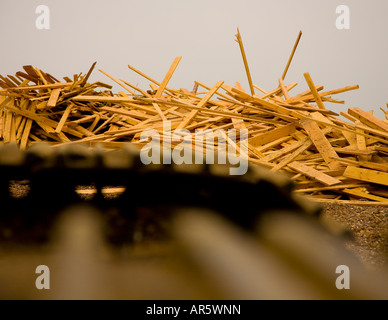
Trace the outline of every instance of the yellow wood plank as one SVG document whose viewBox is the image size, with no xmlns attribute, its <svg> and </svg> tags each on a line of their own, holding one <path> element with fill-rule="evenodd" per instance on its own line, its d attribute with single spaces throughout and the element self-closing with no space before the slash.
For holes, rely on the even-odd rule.
<svg viewBox="0 0 388 320">
<path fill-rule="evenodd" d="M 335 170 L 340 168 L 341 164 L 337 161 L 333 159 L 338 157 L 337 153 L 333 148 L 316 122 L 308 119 L 304 119 L 300 121 L 302 126 L 305 130 L 308 135 L 326 163 L 329 167 L 331 169 Z"/>
<path fill-rule="evenodd" d="M 293 192 L 300 193 L 307 193 L 325 191 L 334 191 L 349 188 L 357 188 L 363 185 L 361 184 L 338 184 L 338 185 L 323 187 L 316 187 L 308 188 L 302 189 L 304 188 L 297 189 Z"/>
<path fill-rule="evenodd" d="M 273 148 L 293 138 L 290 136 L 286 136 L 275 140 L 271 142 L 255 148 L 258 152 L 264 152 Z"/>
<path fill-rule="evenodd" d="M 279 85 L 281 89 L 285 99 L 286 100 L 290 99 L 290 96 L 287 90 L 283 80 L 284 79 L 280 78 L 277 80 L 279 81 Z"/>
<path fill-rule="evenodd" d="M 60 133 L 62 131 L 63 127 L 65 124 L 74 106 L 73 104 L 69 104 L 65 110 L 55 130 L 56 133 Z M 53 91 L 54 93 L 54 90 Z"/>
<path fill-rule="evenodd" d="M 275 171 L 276 171 L 280 170 L 287 165 L 292 162 L 301 154 L 307 150 L 312 145 L 312 141 L 311 140 L 307 138 L 304 143 L 302 143 L 300 147 L 294 151 L 282 160 L 270 170 Z M 262 160 L 266 160 L 264 157 Z"/>
<path fill-rule="evenodd" d="M 304 76 L 307 83 L 315 100 L 317 104 L 320 109 L 326 109 L 319 94 L 316 89 L 315 85 L 309 73 L 305 73 Z"/>
<path fill-rule="evenodd" d="M 5 115 L 5 122 L 3 135 L 3 139 L 5 143 L 7 143 L 11 141 L 11 130 L 13 119 L 13 115 L 12 111 L 8 110 Z"/>
<path fill-rule="evenodd" d="M 385 172 L 387 172 L 388 174 L 388 163 L 379 163 L 367 161 L 357 161 L 349 159 L 341 158 L 337 158 L 336 160 L 342 163 L 354 166 L 359 167 L 359 166 L 374 170 Z"/>
<path fill-rule="evenodd" d="M 223 85 L 224 81 L 218 81 L 213 87 L 203 98 L 197 105 L 198 108 L 203 108 L 218 90 L 222 85 Z M 179 125 L 177 129 L 181 129 L 187 126 L 198 113 L 198 110 L 192 110 L 182 121 L 180 125 Z"/>
<path fill-rule="evenodd" d="M 115 82 L 129 92 L 129 93 L 134 94 L 136 93 L 122 83 L 116 79 L 115 78 L 104 71 L 100 69 L 97 70 L 102 73 L 109 78 Z"/>
<path fill-rule="evenodd" d="M 302 119 L 306 117 L 305 116 L 299 112 L 298 112 L 294 110 L 290 110 L 286 108 L 272 102 L 256 97 L 251 96 L 235 88 L 231 88 L 230 90 L 226 90 L 229 92 L 236 95 L 249 102 L 257 104 L 261 106 L 266 109 L 277 112 L 283 115 L 294 117 L 298 119 Z M 225 85 L 223 89 L 228 89 Z"/>
<path fill-rule="evenodd" d="M 153 116 L 148 115 L 148 114 L 133 110 L 127 110 L 123 108 L 105 107 L 101 107 L 100 109 L 105 111 L 109 111 L 110 113 L 121 114 L 119 115 L 129 116 L 141 119 L 149 119 Z"/>
<path fill-rule="evenodd" d="M 388 173 L 378 171 L 374 170 L 358 168 L 359 167 L 348 166 L 344 172 L 344 176 L 350 178 L 363 181 L 374 183 L 382 185 L 388 186 Z"/>
<path fill-rule="evenodd" d="M 344 193 L 352 195 L 363 198 L 380 202 L 387 202 L 388 204 L 388 198 L 386 198 L 374 195 L 367 193 L 365 188 L 356 188 L 352 189 L 344 189 L 343 191 Z"/>
<path fill-rule="evenodd" d="M 364 130 L 357 128 L 356 130 L 356 143 L 358 149 L 361 150 L 367 150 L 366 138 L 362 135 L 364 132 Z M 361 155 L 357 158 L 361 161 L 369 161 L 371 157 L 369 156 L 363 155 Z M 361 123 L 358 119 L 355 124 L 360 125 Z M 361 133 L 359 134 L 357 134 L 357 133 Z"/>
<path fill-rule="evenodd" d="M 3 139 L 4 126 L 5 122 L 5 114 L 4 110 L 0 109 L 0 139 Z"/>
<path fill-rule="evenodd" d="M 44 85 L 24 86 L 14 87 L 5 89 L 1 89 L 0 92 L 13 91 L 35 90 L 42 89 L 50 89 L 61 88 L 69 86 L 71 86 L 75 83 L 71 82 L 66 82 L 68 83 L 57 83 Z"/>
<path fill-rule="evenodd" d="M 285 78 L 291 63 L 295 53 L 298 45 L 302 36 L 302 31 L 300 31 L 297 38 L 292 51 L 286 66 L 281 79 L 284 80 Z"/>
<path fill-rule="evenodd" d="M 268 98 L 274 95 L 280 94 L 281 93 L 281 89 L 282 88 L 278 87 L 268 92 L 263 92 L 263 89 L 259 89 L 261 88 L 255 85 L 253 86 L 257 88 L 264 93 L 263 95 L 259 96 L 259 98 L 264 99 Z M 292 83 L 286 87 L 286 89 L 288 92 L 292 89 L 297 86 L 297 83 Z"/>
<path fill-rule="evenodd" d="M 359 89 L 359 86 L 357 85 L 353 85 L 355 86 L 348 86 L 343 88 L 327 91 L 318 93 L 319 96 L 322 97 L 342 93 L 353 90 Z M 298 95 L 286 101 L 287 103 L 291 103 L 295 102 L 312 100 L 315 98 L 313 94 L 308 94 L 310 95 L 304 95 L 302 96 Z M 317 86 L 315 87 L 318 92 L 318 88 Z"/>
<path fill-rule="evenodd" d="M 48 118 L 27 110 L 21 110 L 17 108 L 8 106 L 7 108 L 16 113 L 26 117 L 40 123 L 40 124 L 44 124 L 47 125 L 52 128 L 56 128 L 58 124 L 57 122 Z M 67 127 L 63 127 L 63 131 L 75 136 L 76 137 L 82 138 L 84 136 L 81 134 L 77 131 Z"/>
<path fill-rule="evenodd" d="M 17 128 L 16 139 L 17 141 L 21 141 L 20 140 L 24 131 L 25 126 L 27 121 L 27 118 L 23 117 L 22 116 L 22 121 L 20 123 L 19 127 Z"/>
<path fill-rule="evenodd" d="M 382 130 L 388 132 L 388 124 L 381 120 L 375 116 L 365 111 L 358 108 L 348 108 L 348 113 L 352 116 L 356 118 L 364 124 L 368 126 L 378 130 Z"/>
<path fill-rule="evenodd" d="M 95 119 L 94 120 L 91 125 L 87 128 L 90 132 L 93 132 L 101 118 L 99 115 L 96 115 Z"/>
<path fill-rule="evenodd" d="M 293 162 L 288 164 L 288 166 L 296 171 L 305 175 L 308 177 L 318 181 L 328 186 L 331 186 L 336 185 L 341 183 L 341 181 L 326 174 L 313 168 L 306 165 L 300 162 Z"/>
<path fill-rule="evenodd" d="M 167 118 L 166 117 L 162 111 L 157 103 L 152 103 L 153 106 L 157 112 L 160 116 L 163 121 L 167 121 Z"/>
<path fill-rule="evenodd" d="M 158 89 L 157 93 L 155 94 L 155 98 L 159 98 L 163 95 L 162 94 L 176 69 L 179 63 L 182 58 L 181 56 L 175 58 L 170 68 L 162 82 Z"/>
<path fill-rule="evenodd" d="M 20 147 L 21 150 L 27 149 L 26 148 L 31 129 L 33 121 L 34 120 L 28 119 L 27 119 L 20 142 L 19 148 Z M 29 111 L 34 112 L 35 112 L 36 104 L 37 103 L 31 103 L 29 110 Z"/>
<path fill-rule="evenodd" d="M 377 152 L 376 150 L 364 149 L 366 150 L 353 149 L 350 147 L 340 148 L 334 147 L 333 149 L 338 153 L 343 154 L 359 156 L 370 156 L 376 154 Z"/>
<path fill-rule="evenodd" d="M 249 68 L 245 51 L 241 35 L 239 30 L 237 27 L 236 41 L 238 42 L 242 56 L 246 73 L 248 80 L 249 85 L 252 97 L 255 94 L 252 80 Z"/>
<path fill-rule="evenodd" d="M 16 142 L 16 125 L 15 116 L 12 116 L 11 122 L 11 126 L 10 130 L 11 128 L 10 137 L 10 142 Z"/>
<path fill-rule="evenodd" d="M 255 136 L 249 139 L 249 143 L 254 147 L 258 147 L 284 137 L 290 135 L 296 131 L 296 128 L 294 124 L 290 124 L 285 126 L 268 131 L 257 136 Z"/>
</svg>

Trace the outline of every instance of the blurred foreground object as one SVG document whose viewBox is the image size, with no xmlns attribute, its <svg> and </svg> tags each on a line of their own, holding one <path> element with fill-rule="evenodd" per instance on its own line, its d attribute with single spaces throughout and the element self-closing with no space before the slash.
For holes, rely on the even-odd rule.
<svg viewBox="0 0 388 320">
<path fill-rule="evenodd" d="M 229 176 L 228 165 L 142 165 L 137 149 L 128 144 L 121 150 L 106 153 L 100 145 L 93 150 L 77 145 L 54 149 L 43 143 L 21 152 L 15 145 L 10 144 L 0 148 L 0 199 L 2 206 L 0 221 L 0 299 L 384 299 L 388 298 L 387 269 L 368 271 L 353 254 L 344 247 L 344 240 L 349 241 L 349 234 L 338 226 L 322 224 L 320 206 L 293 193 L 295 184 L 284 176 L 271 172 L 266 168 L 250 165 L 244 176 Z M 34 286 L 38 275 L 35 271 L 41 264 L 50 268 L 50 290 L 39 290 Z M 347 266 L 350 271 L 350 290 L 339 290 L 336 284 L 338 266 Z"/>
</svg>

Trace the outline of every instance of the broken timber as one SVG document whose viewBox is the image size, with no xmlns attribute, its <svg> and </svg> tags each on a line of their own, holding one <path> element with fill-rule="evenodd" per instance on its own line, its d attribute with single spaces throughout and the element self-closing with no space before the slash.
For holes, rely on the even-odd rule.
<svg viewBox="0 0 388 320">
<path fill-rule="evenodd" d="M 249 88 L 248 93 L 238 81 L 233 88 L 221 80 L 211 86 L 195 80 L 193 91 L 185 88 L 175 89 L 169 85 L 182 57 L 175 58 L 167 73 L 160 82 L 129 65 L 129 69 L 149 82 L 149 88 L 140 88 L 123 79 L 117 79 L 100 69 L 102 74 L 125 90 L 115 93 L 111 85 L 102 81 L 88 82 L 96 62 L 85 75 L 76 74 L 71 77 L 63 77 L 63 82 L 37 68 L 26 66 L 14 76 L 0 76 L 0 143 L 17 143 L 21 149 L 26 149 L 37 143 L 46 142 L 54 148 L 64 144 L 86 144 L 93 148 L 98 144 L 107 150 L 122 148 L 128 142 L 140 148 L 145 144 L 139 140 L 142 132 L 150 128 L 162 134 L 165 121 L 171 122 L 171 130 L 184 129 L 192 136 L 196 130 L 211 130 L 246 129 L 248 133 L 246 154 L 240 146 L 241 142 L 224 134 L 222 138 L 229 142 L 240 154 L 244 154 L 252 165 L 262 165 L 289 176 L 296 183 L 296 191 L 320 201 L 355 201 L 367 203 L 371 201 L 382 203 L 388 201 L 386 197 L 388 184 L 388 121 L 377 118 L 373 113 L 356 108 L 349 108 L 348 112 L 340 112 L 345 120 L 339 118 L 335 110 L 329 110 L 324 104 L 344 102 L 333 98 L 334 95 L 358 89 L 357 85 L 326 91 L 323 86 L 314 82 L 308 73 L 303 73 L 309 89 L 295 94 L 296 83 L 286 83 L 285 78 L 302 33 L 300 33 L 283 74 L 277 81 L 278 86 L 269 91 L 253 83 L 239 30 L 236 37 L 242 55 Z M 172 148 L 184 140 L 184 135 L 181 140 L 170 144 Z M 388 110 L 382 109 L 388 119 Z M 256 95 L 254 88 L 262 92 Z"/>
</svg>

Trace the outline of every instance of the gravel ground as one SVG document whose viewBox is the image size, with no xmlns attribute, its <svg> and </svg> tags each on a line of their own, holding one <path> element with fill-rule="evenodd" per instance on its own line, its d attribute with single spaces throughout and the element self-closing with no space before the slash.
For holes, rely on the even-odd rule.
<svg viewBox="0 0 388 320">
<path fill-rule="evenodd" d="M 324 204 L 324 209 L 323 216 L 331 218 L 341 223 L 347 227 L 354 237 L 355 242 L 349 242 L 347 245 L 361 260 L 367 267 L 377 268 L 387 264 L 388 260 L 388 207 L 370 206 L 361 206 L 334 204 Z"/>
</svg>

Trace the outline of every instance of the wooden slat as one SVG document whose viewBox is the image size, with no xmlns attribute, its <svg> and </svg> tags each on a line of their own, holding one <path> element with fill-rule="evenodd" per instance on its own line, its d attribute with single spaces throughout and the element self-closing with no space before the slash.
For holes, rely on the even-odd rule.
<svg viewBox="0 0 388 320">
<path fill-rule="evenodd" d="M 281 79 L 284 80 L 285 78 L 291 63 L 295 53 L 298 45 L 302 36 L 302 31 L 300 31 L 297 38 L 292 51 L 286 66 Z"/>
<path fill-rule="evenodd" d="M 217 91 L 223 85 L 224 81 L 218 81 L 213 87 L 204 97 L 198 104 L 197 107 L 199 108 L 203 108 Z M 187 126 L 198 113 L 198 110 L 192 110 L 182 121 L 180 125 L 179 125 L 177 129 L 181 129 Z"/>
<path fill-rule="evenodd" d="M 301 120 L 301 124 L 307 133 L 320 154 L 328 166 L 333 170 L 341 168 L 341 163 L 333 159 L 339 157 L 319 127 L 317 123 L 312 120 L 305 119 Z"/>
<path fill-rule="evenodd" d="M 0 90 L 1 91 L 5 92 L 6 91 L 19 91 L 45 89 L 50 89 L 61 88 L 73 85 L 75 83 L 71 82 L 66 82 L 68 83 L 58 83 L 42 85 L 26 86 L 22 86 L 9 88 Z"/>
<path fill-rule="evenodd" d="M 326 109 L 319 94 L 316 89 L 315 85 L 309 73 L 305 73 L 304 76 L 307 83 L 315 100 L 317 104 L 320 109 Z"/>
<path fill-rule="evenodd" d="M 247 76 L 250 89 L 252 97 L 255 94 L 252 80 L 248 64 L 245 51 L 243 44 L 242 38 L 240 32 L 238 28 L 237 30 L 236 41 L 238 42 L 242 56 Z"/>
<path fill-rule="evenodd" d="M 363 189 L 365 188 L 356 188 L 352 189 L 344 189 L 343 191 L 344 193 L 359 197 L 371 200 L 380 202 L 384 202 L 388 203 L 388 198 L 386 198 L 370 194 Z"/>
<path fill-rule="evenodd" d="M 32 126 L 33 120 L 29 119 L 27 119 L 20 142 L 20 149 L 22 150 L 26 149 Z M 36 107 L 36 103 L 31 103 L 29 110 L 30 111 L 33 113 L 35 112 Z"/>
<path fill-rule="evenodd" d="M 331 186 L 336 185 L 341 183 L 341 181 L 326 174 L 311 167 L 307 166 L 300 162 L 293 162 L 288 164 L 288 168 L 289 167 L 303 174 L 328 186 Z"/>
<path fill-rule="evenodd" d="M 63 127 L 65 124 L 74 106 L 73 104 L 69 104 L 63 114 L 60 121 L 57 126 L 55 130 L 56 133 L 60 133 L 62 131 Z M 50 98 L 51 100 L 51 97 Z"/>
<path fill-rule="evenodd" d="M 160 85 L 158 90 L 156 94 L 155 93 L 155 98 L 160 98 L 167 85 L 176 69 L 179 63 L 182 58 L 181 56 L 175 58 L 170 68 L 165 77 Z"/>
<path fill-rule="evenodd" d="M 296 129 L 295 125 L 291 123 L 285 126 L 271 130 L 259 135 L 250 138 L 249 141 L 250 144 L 255 147 L 258 147 L 284 137 L 290 135 L 296 131 Z"/>
<path fill-rule="evenodd" d="M 348 166 L 344 172 L 344 176 L 350 178 L 363 181 L 374 183 L 382 185 L 388 186 L 388 173 L 378 171 L 374 170 L 366 169 L 350 166 Z"/>
<path fill-rule="evenodd" d="M 348 113 L 360 121 L 364 124 L 378 130 L 382 130 L 388 132 L 388 124 L 381 120 L 375 116 L 358 108 L 349 108 Z"/>
<path fill-rule="evenodd" d="M 59 96 L 61 92 L 61 89 L 59 88 L 55 88 L 57 89 L 53 89 L 50 95 L 50 97 L 47 103 L 47 107 L 52 108 L 50 107 L 55 107 L 57 103 Z"/>
</svg>

